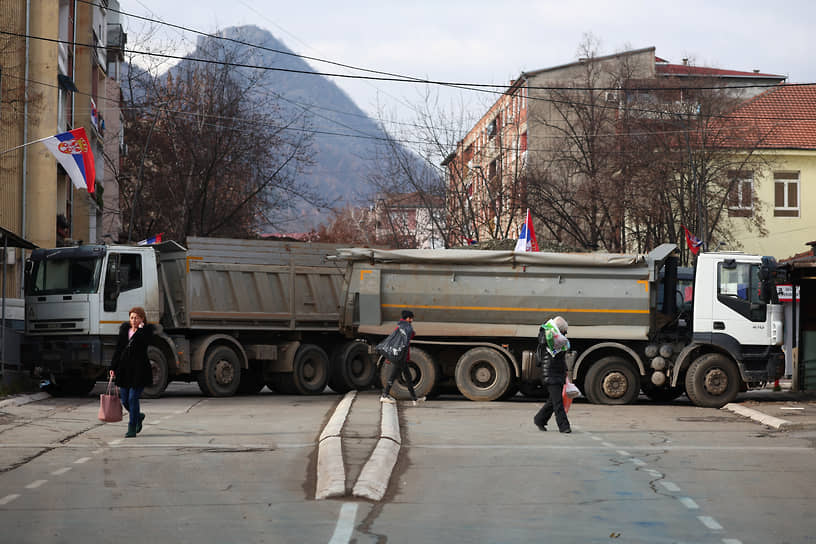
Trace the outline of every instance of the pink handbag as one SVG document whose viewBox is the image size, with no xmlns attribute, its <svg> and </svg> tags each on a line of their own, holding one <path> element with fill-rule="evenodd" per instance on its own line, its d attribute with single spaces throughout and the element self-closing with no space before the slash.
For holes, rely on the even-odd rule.
<svg viewBox="0 0 816 544">
<path fill-rule="evenodd" d="M 105 422 L 117 422 L 122 421 L 123 417 L 122 407 L 116 388 L 113 384 L 113 377 L 110 376 L 106 392 L 100 395 L 100 406 L 98 414 L 98 419 Z"/>
</svg>

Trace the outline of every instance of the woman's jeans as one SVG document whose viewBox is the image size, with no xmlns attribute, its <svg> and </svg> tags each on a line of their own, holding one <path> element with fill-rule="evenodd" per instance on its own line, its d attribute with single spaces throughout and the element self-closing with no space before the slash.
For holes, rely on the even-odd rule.
<svg viewBox="0 0 816 544">
<path fill-rule="evenodd" d="M 121 402 L 124 407 L 129 413 L 129 425 L 137 426 L 139 422 L 140 406 L 140 397 L 144 388 L 132 388 L 120 387 L 119 389 Z"/>
</svg>

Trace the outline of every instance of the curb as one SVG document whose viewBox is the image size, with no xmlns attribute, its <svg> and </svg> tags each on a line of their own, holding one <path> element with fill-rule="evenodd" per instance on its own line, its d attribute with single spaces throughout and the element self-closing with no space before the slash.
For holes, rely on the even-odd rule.
<svg viewBox="0 0 816 544">
<path fill-rule="evenodd" d="M 380 438 L 374 451 L 364 467 L 353 489 L 354 496 L 375 501 L 380 501 L 386 492 L 392 471 L 398 456 L 400 445 L 387 438 Z"/>
<path fill-rule="evenodd" d="M 768 415 L 760 411 L 745 407 L 739 404 L 729 403 L 724 406 L 723 408 L 763 424 L 774 428 L 778 430 L 789 429 L 794 426 L 790 421 Z"/>
<path fill-rule="evenodd" d="M 343 461 L 341 432 L 351 406 L 356 396 L 357 391 L 349 391 L 338 405 L 329 421 L 321 433 L 319 440 L 317 466 L 317 479 L 315 495 L 315 499 L 320 500 L 332 497 L 345 495 L 345 467 Z"/>
<path fill-rule="evenodd" d="M 0 402 L 0 410 L 8 406 L 18 406 L 46 399 L 51 397 L 51 395 L 45 392 L 35 393 L 37 394 L 26 395 L 22 395 L 14 397 L 1 401 Z"/>
</svg>

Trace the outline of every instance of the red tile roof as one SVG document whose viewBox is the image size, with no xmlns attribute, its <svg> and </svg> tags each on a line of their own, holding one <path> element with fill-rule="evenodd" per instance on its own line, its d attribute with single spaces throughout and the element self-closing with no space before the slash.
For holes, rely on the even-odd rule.
<svg viewBox="0 0 816 544">
<path fill-rule="evenodd" d="M 729 121 L 743 125 L 749 123 L 756 128 L 756 133 L 764 135 L 758 147 L 768 149 L 801 149 L 816 150 L 816 85 L 779 85 L 749 100 L 741 106 L 729 117 Z"/>
</svg>

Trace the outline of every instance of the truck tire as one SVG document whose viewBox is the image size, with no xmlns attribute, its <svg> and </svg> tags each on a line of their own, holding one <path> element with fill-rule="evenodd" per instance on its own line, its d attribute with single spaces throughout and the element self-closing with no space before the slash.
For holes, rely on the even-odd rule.
<svg viewBox="0 0 816 544">
<path fill-rule="evenodd" d="M 594 363 L 587 373 L 584 383 L 586 396 L 590 402 L 597 404 L 615 405 L 630 404 L 636 400 L 640 391 L 640 384 L 637 373 L 631 364 L 619 356 L 607 356 Z"/>
<path fill-rule="evenodd" d="M 294 385 L 298 393 L 305 395 L 314 395 L 322 393 L 326 386 L 328 381 L 329 371 L 329 360 L 327 354 L 321 347 L 311 344 L 303 344 L 298 349 L 293 362 L 293 371 L 292 376 Z"/>
<path fill-rule="evenodd" d="M 413 380 L 413 385 L 415 393 L 418 398 L 431 396 L 437 381 L 437 368 L 434 362 L 428 353 L 421 349 L 412 346 L 410 349 L 410 355 L 411 359 L 408 363 L 408 367 Z M 401 377 L 398 377 L 394 382 L 390 392 L 391 396 L 399 400 L 410 400 L 410 394 Z M 384 362 L 381 366 L 380 377 L 380 381 L 383 388 L 387 385 L 387 380 L 394 365 Z"/>
<path fill-rule="evenodd" d="M 469 350 L 460 357 L 455 368 L 455 381 L 460 392 L 469 399 L 475 401 L 493 401 L 501 398 L 511 385 L 512 377 L 509 365 L 504 357 L 494 349 L 486 347 L 477 347 Z"/>
<path fill-rule="evenodd" d="M 370 388 L 375 377 L 377 368 L 375 363 L 368 353 L 368 345 L 361 342 L 347 342 L 336 349 L 332 359 L 329 386 L 335 391 L 342 394 L 352 390 L 364 390 Z"/>
<path fill-rule="evenodd" d="M 720 408 L 735 399 L 740 389 L 740 375 L 735 363 L 725 356 L 717 353 L 712 353 L 701 356 L 692 362 L 687 372 L 685 380 L 686 392 L 693 404 L 703 407 Z"/>
<path fill-rule="evenodd" d="M 203 367 L 198 376 L 198 384 L 202 393 L 208 396 L 225 397 L 234 395 L 240 386 L 241 368 L 239 356 L 228 346 L 220 345 L 209 349 L 204 360 Z"/>
<path fill-rule="evenodd" d="M 145 398 L 159 398 L 165 390 L 168 384 L 169 374 L 167 359 L 164 353 L 158 347 L 150 345 L 147 351 L 152 373 L 152 384 L 144 389 L 142 396 Z"/>
</svg>

